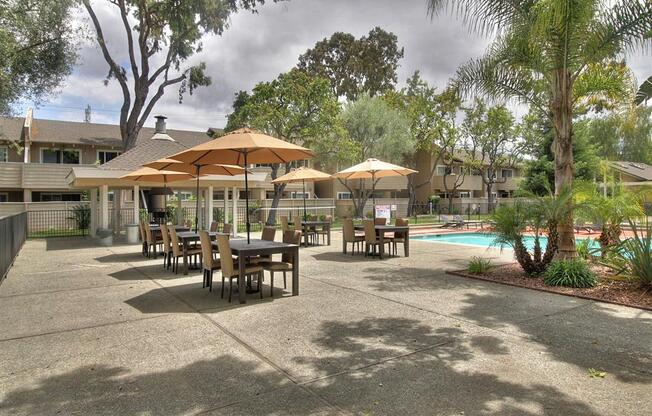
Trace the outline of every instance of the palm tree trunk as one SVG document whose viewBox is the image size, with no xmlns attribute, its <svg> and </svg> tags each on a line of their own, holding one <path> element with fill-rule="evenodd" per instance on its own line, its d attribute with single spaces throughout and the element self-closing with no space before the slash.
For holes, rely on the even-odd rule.
<svg viewBox="0 0 652 416">
<path fill-rule="evenodd" d="M 567 69 L 562 68 L 555 71 L 553 85 L 553 94 L 551 106 L 552 116 L 555 133 L 553 148 L 555 159 L 555 194 L 559 195 L 563 190 L 572 186 L 573 180 L 572 115 L 572 86 L 571 75 Z M 577 257 L 574 234 L 572 211 L 569 210 L 569 216 L 558 224 L 559 244 L 557 258 L 564 259 Z"/>
</svg>

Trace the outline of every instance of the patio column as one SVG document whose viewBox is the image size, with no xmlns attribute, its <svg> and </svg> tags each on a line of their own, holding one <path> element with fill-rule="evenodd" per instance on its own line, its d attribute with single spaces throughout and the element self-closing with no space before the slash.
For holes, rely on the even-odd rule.
<svg viewBox="0 0 652 416">
<path fill-rule="evenodd" d="M 100 218 L 99 228 L 107 229 L 109 226 L 108 198 L 108 185 L 101 185 L 100 188 Z"/>
<path fill-rule="evenodd" d="M 213 216 L 213 197 L 214 189 L 213 185 L 209 185 L 207 190 L 206 193 L 206 219 L 207 217 L 206 227 L 208 230 L 214 219 Z"/>
<path fill-rule="evenodd" d="M 96 237 L 96 231 L 98 223 L 97 200 L 98 193 L 96 188 L 92 188 L 94 189 L 90 189 L 89 194 L 90 204 L 89 202 L 90 214 L 90 222 L 89 226 L 90 228 L 89 233 L 91 237 Z"/>
<path fill-rule="evenodd" d="M 233 194 L 232 201 L 233 226 L 232 232 L 233 236 L 237 236 L 238 218 L 238 202 L 239 198 L 238 189 L 237 187 L 233 187 L 232 190 Z"/>
<path fill-rule="evenodd" d="M 133 223 L 139 224 L 138 223 L 140 222 L 139 218 L 140 204 L 140 198 L 139 191 L 140 193 L 139 185 L 134 185 L 133 188 Z"/>
<path fill-rule="evenodd" d="M 223 209 L 224 215 L 224 223 L 227 224 L 229 223 L 228 210 L 229 206 L 228 201 L 229 203 L 229 188 L 225 186 L 224 191 L 224 211 Z"/>
<path fill-rule="evenodd" d="M 198 226 L 197 224 L 198 229 L 204 229 L 205 226 L 204 221 L 205 216 L 204 215 L 204 207 L 202 199 L 203 199 L 204 191 L 203 189 L 200 189 L 196 197 L 199 204 L 197 215 L 198 222 Z"/>
</svg>

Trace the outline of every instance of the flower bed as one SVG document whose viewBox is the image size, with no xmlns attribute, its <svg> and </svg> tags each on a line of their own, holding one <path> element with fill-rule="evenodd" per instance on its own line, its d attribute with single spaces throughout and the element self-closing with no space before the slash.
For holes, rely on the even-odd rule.
<svg viewBox="0 0 652 416">
<path fill-rule="evenodd" d="M 451 271 L 447 272 L 450 274 L 509 285 L 555 293 L 644 309 L 652 310 L 652 289 L 636 281 L 620 280 L 604 267 L 592 264 L 591 269 L 598 275 L 599 281 L 598 286 L 591 288 L 574 288 L 554 286 L 549 286 L 544 283 L 542 277 L 531 277 L 525 274 L 517 262 L 493 267 L 484 274 L 471 274 L 467 270 Z"/>
</svg>

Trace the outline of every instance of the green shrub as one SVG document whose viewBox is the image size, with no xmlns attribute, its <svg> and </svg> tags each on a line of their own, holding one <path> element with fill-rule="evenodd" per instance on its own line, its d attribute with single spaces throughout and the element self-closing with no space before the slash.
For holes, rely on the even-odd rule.
<svg viewBox="0 0 652 416">
<path fill-rule="evenodd" d="M 468 268 L 469 273 L 476 274 L 482 274 L 487 272 L 491 268 L 491 264 L 490 260 L 481 257 L 473 256 L 469 263 Z"/>
<path fill-rule="evenodd" d="M 606 261 L 607 265 L 620 274 L 624 274 L 631 278 L 639 280 L 644 283 L 652 286 L 652 224 L 648 223 L 641 229 L 635 223 L 630 221 L 634 236 L 621 241 L 618 245 L 612 248 L 607 252 Z"/>
<path fill-rule="evenodd" d="M 578 256 L 586 261 L 595 255 L 595 249 L 592 249 L 591 247 L 593 240 L 589 238 L 584 239 L 578 239 L 576 242 L 576 248 Z"/>
<path fill-rule="evenodd" d="M 557 260 L 552 262 L 544 273 L 544 281 L 547 285 L 554 286 L 562 286 L 580 288 L 593 287 L 597 285 L 598 281 L 597 276 L 590 270 L 587 262 L 582 259 L 572 259 L 568 260 Z"/>
<path fill-rule="evenodd" d="M 84 230 L 89 228 L 91 219 L 91 211 L 88 205 L 80 204 L 73 207 L 72 212 L 72 216 L 67 218 L 76 221 L 77 230 L 78 229 Z"/>
</svg>

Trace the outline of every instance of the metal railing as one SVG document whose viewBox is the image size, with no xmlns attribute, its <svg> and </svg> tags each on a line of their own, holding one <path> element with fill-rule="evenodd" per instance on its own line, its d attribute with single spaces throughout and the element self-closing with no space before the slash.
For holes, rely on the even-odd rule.
<svg viewBox="0 0 652 416">
<path fill-rule="evenodd" d="M 75 236 L 83 236 L 88 235 L 90 223 L 90 209 L 84 205 L 80 205 L 75 208 L 68 210 L 49 210 L 27 211 L 27 222 L 28 238 L 60 237 Z"/>
<path fill-rule="evenodd" d="M 25 242 L 27 234 L 27 212 L 20 213 L 0 218 L 0 284 L 7 275 L 9 269 L 13 263 L 15 258 Z"/>
</svg>

